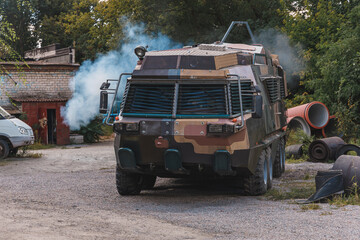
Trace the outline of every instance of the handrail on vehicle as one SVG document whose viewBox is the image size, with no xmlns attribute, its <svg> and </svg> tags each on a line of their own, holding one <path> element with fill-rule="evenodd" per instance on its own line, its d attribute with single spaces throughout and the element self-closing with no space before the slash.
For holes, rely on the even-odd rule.
<svg viewBox="0 0 360 240">
<path fill-rule="evenodd" d="M 133 74 L 131 73 L 122 73 L 119 77 L 117 84 L 115 89 L 111 89 L 115 91 L 114 93 L 114 97 L 110 106 L 110 108 L 106 114 L 106 116 L 105 121 L 104 121 L 106 125 L 112 126 L 113 124 L 114 123 L 109 123 L 110 116 L 114 113 L 112 113 L 114 103 L 115 103 L 116 98 L 119 87 L 123 76 L 130 76 Z"/>
</svg>

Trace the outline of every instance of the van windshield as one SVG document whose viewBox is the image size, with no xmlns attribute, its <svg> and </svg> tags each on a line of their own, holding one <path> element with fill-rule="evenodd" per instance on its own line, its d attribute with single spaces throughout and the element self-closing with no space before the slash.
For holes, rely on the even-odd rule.
<svg viewBox="0 0 360 240">
<path fill-rule="evenodd" d="M 8 119 L 12 117 L 8 112 L 1 107 L 0 108 L 0 119 Z"/>
</svg>

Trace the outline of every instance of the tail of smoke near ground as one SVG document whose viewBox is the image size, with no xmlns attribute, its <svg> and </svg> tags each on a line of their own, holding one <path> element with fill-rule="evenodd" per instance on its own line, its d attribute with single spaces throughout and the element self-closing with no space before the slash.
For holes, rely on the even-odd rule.
<svg viewBox="0 0 360 240">
<path fill-rule="evenodd" d="M 102 82 L 106 81 L 106 79 L 118 79 L 120 74 L 124 72 L 132 72 L 138 60 L 134 53 L 134 48 L 139 45 L 148 46 L 148 50 L 162 50 L 181 47 L 180 44 L 171 41 L 167 36 L 160 34 L 153 36 L 146 35 L 144 32 L 144 25 L 137 25 L 127 24 L 123 30 L 127 38 L 121 46 L 119 50 L 113 51 L 106 54 L 99 55 L 95 61 L 85 61 L 76 73 L 70 84 L 70 86 L 73 91 L 73 96 L 61 110 L 61 114 L 66 124 L 69 125 L 71 130 L 76 130 L 83 126 L 87 125 L 98 113 L 99 107 L 99 96 L 100 92 L 99 88 Z M 125 85 L 124 78 L 117 97 L 121 99 Z M 111 102 L 113 95 L 109 95 L 109 102 Z"/>
<path fill-rule="evenodd" d="M 272 54 L 277 54 L 279 57 L 280 63 L 284 68 L 286 72 L 288 85 L 291 89 L 297 87 L 298 83 L 299 75 L 305 68 L 304 62 L 299 54 L 302 50 L 301 46 L 297 45 L 293 46 L 291 45 L 290 40 L 286 35 L 276 30 L 276 29 L 271 28 L 269 29 L 264 29 L 258 32 L 255 37 L 257 42 L 262 44 L 271 51 Z"/>
</svg>

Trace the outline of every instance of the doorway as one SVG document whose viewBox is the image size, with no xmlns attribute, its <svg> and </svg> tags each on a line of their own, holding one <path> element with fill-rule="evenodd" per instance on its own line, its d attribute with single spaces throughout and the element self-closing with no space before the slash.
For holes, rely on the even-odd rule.
<svg viewBox="0 0 360 240">
<path fill-rule="evenodd" d="M 56 109 L 47 109 L 47 114 L 48 136 L 48 144 L 56 144 Z"/>
</svg>

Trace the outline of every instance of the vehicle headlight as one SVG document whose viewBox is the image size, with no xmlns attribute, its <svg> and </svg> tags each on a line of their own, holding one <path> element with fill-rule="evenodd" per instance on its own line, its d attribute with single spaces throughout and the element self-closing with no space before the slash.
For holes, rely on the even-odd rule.
<svg viewBox="0 0 360 240">
<path fill-rule="evenodd" d="M 28 135 L 28 131 L 23 127 L 18 126 L 18 129 L 20 133 L 24 135 Z"/>
<path fill-rule="evenodd" d="M 127 123 L 126 126 L 126 131 L 132 132 L 134 131 L 138 131 L 139 129 L 139 124 L 137 123 Z"/>
</svg>

